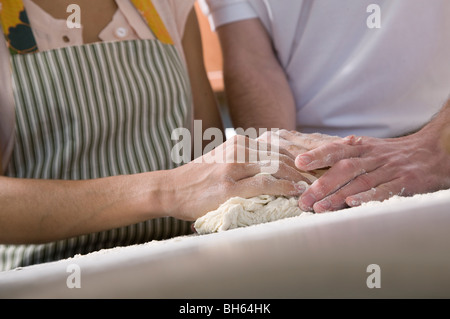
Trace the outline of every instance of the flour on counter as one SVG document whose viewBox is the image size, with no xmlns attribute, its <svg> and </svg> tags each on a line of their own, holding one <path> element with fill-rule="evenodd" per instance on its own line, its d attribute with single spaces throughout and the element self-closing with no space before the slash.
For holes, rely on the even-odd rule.
<svg viewBox="0 0 450 319">
<path fill-rule="evenodd" d="M 224 203 L 216 210 L 210 212 L 197 220 L 194 225 L 196 231 L 200 234 L 205 234 L 223 231 L 239 227 L 244 227 L 274 221 L 281 219 L 303 215 L 312 215 L 312 213 L 302 211 L 298 206 L 298 197 L 290 197 L 278 196 L 263 195 L 247 199 L 239 197 L 235 197 L 231 198 Z M 300 181 L 307 186 L 308 184 Z"/>
</svg>

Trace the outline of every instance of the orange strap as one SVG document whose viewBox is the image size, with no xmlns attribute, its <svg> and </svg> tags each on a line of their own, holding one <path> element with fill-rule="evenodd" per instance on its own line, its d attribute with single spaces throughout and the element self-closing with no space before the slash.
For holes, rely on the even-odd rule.
<svg viewBox="0 0 450 319">
<path fill-rule="evenodd" d="M 153 4 L 151 0 L 131 0 L 131 1 L 144 19 L 145 20 L 157 39 L 166 44 L 174 44 L 174 43 L 161 18 Z"/>
</svg>

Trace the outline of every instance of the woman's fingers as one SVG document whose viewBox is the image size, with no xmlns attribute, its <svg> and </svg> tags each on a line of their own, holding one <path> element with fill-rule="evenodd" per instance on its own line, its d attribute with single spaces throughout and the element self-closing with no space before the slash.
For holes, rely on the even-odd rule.
<svg viewBox="0 0 450 319">
<path fill-rule="evenodd" d="M 237 182 L 235 191 L 237 192 L 237 196 L 248 198 L 261 195 L 284 196 L 298 196 L 304 192 L 306 188 L 306 185 L 302 183 L 295 183 L 295 182 L 283 179 L 278 179 L 271 175 L 265 174 L 261 174 L 241 180 L 242 181 Z"/>
<path fill-rule="evenodd" d="M 296 168 L 294 158 L 285 153 L 275 145 L 256 140 L 250 139 L 244 136 L 236 136 L 202 157 L 195 160 L 196 163 L 225 164 L 244 164 L 242 165 L 234 165 L 233 169 L 230 173 L 231 177 L 237 180 L 243 179 L 261 173 L 266 173 L 271 174 L 278 178 L 297 182 L 302 181 L 310 182 L 308 178 L 301 174 L 301 172 Z"/>
<path fill-rule="evenodd" d="M 273 176 L 278 179 L 282 179 L 298 183 L 296 182 L 304 181 L 311 184 L 310 178 L 297 169 L 293 159 L 284 155 L 278 154 L 278 159 L 271 161 L 259 161 L 248 163 L 225 163 L 221 165 L 229 165 L 225 169 L 229 177 L 236 181 L 242 180 L 263 173 Z"/>
<path fill-rule="evenodd" d="M 342 138 L 317 133 L 311 134 L 306 134 L 295 131 L 279 130 L 277 131 L 270 131 L 266 132 L 260 136 L 257 140 L 262 141 L 276 145 L 278 145 L 280 152 L 291 157 L 295 158 L 299 155 L 309 151 L 322 145 L 336 141 L 342 140 Z"/>
<path fill-rule="evenodd" d="M 277 147 L 260 141 L 256 141 L 242 136 L 236 136 L 207 154 L 181 168 L 183 184 L 178 194 L 180 198 L 192 197 L 192 194 L 196 194 L 197 201 L 190 203 L 183 202 L 183 219 L 195 219 L 200 215 L 213 209 L 228 199 L 237 196 L 247 198 L 262 195 L 285 196 L 300 196 L 312 181 L 296 167 L 294 158 L 281 153 Z"/>
<path fill-rule="evenodd" d="M 278 154 L 287 155 L 276 145 L 257 140 L 251 139 L 244 136 L 236 135 L 204 156 L 196 160 L 196 162 L 205 163 L 249 163 L 267 160 L 277 160 Z"/>
<path fill-rule="evenodd" d="M 275 173 L 272 173 L 273 176 L 279 179 L 289 180 L 297 183 L 298 182 L 303 181 L 309 184 L 313 183 L 312 182 L 310 177 L 297 169 L 295 165 L 294 160 L 286 156 L 280 156 L 280 161 L 278 165 L 278 168 Z M 274 168 L 274 166 L 271 167 Z"/>
<path fill-rule="evenodd" d="M 332 142 L 336 142 L 342 140 L 342 138 L 336 136 L 332 136 L 319 133 L 314 133 L 310 134 L 302 133 L 295 131 L 280 130 L 275 133 L 282 138 L 304 148 L 304 149 L 311 150 L 328 143 Z"/>
<path fill-rule="evenodd" d="M 267 144 L 270 148 L 275 150 L 281 154 L 291 157 L 294 161 L 297 154 L 292 153 L 292 148 L 298 149 L 298 147 L 291 142 L 288 141 L 278 135 L 277 132 L 268 131 L 256 139 L 261 145 Z M 305 148 L 302 152 L 308 151 Z"/>
<path fill-rule="evenodd" d="M 297 157 L 295 161 L 296 165 L 299 169 L 307 171 L 329 167 L 344 159 L 349 159 L 361 156 L 362 151 L 362 147 L 357 145 L 348 143 L 346 139 L 341 140 L 343 141 L 329 143 L 321 146 L 306 153 L 302 154 Z"/>
</svg>

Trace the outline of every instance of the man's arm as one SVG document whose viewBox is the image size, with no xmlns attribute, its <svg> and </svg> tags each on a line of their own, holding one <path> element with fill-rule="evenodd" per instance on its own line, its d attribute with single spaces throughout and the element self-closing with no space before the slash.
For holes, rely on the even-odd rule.
<svg viewBox="0 0 450 319">
<path fill-rule="evenodd" d="M 269 35 L 259 19 L 251 19 L 223 25 L 217 28 L 223 54 L 224 64 L 224 80 L 231 117 L 235 128 L 264 128 L 268 129 L 275 128 L 294 130 L 296 126 L 296 113 L 294 99 L 284 72 L 275 55 Z"/>
<path fill-rule="evenodd" d="M 335 210 L 350 206 L 356 206 L 372 200 L 379 201 L 390 198 L 395 195 L 406 196 L 450 188 L 450 99 L 435 118 L 418 132 L 404 137 L 388 139 L 381 139 L 365 137 L 349 137 L 340 141 L 321 146 L 313 150 L 298 156 L 296 160 L 296 166 L 300 169 L 307 171 L 327 167 L 332 167 L 302 195 L 299 203 L 301 208 L 318 212 Z"/>
<path fill-rule="evenodd" d="M 222 121 L 215 96 L 208 78 L 204 63 L 203 49 L 201 35 L 195 10 L 193 8 L 187 20 L 185 31 L 183 38 L 183 47 L 186 59 L 192 89 L 194 108 L 194 118 L 197 120 L 202 120 L 202 127 L 203 131 L 209 128 L 217 128 L 223 131 L 223 126 Z M 204 141 L 204 147 L 211 142 Z"/>
</svg>

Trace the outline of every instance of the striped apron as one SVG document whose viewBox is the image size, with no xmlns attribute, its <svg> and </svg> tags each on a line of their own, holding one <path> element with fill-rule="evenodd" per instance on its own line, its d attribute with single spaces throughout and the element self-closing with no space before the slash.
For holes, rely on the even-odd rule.
<svg viewBox="0 0 450 319">
<path fill-rule="evenodd" d="M 192 100 L 188 76 L 181 58 L 174 45 L 158 40 L 135 40 L 119 42 L 103 42 L 27 54 L 15 54 L 11 56 L 16 117 L 15 147 L 5 175 L 18 178 L 80 180 L 176 168 L 170 156 L 174 141 L 170 138 L 174 129 L 187 126 Z M 120 228 L 38 245 L 0 245 L 0 271 L 34 264 L 53 261 L 108 248 L 142 243 L 191 233 L 190 223 L 167 217 L 152 220 Z"/>
</svg>

